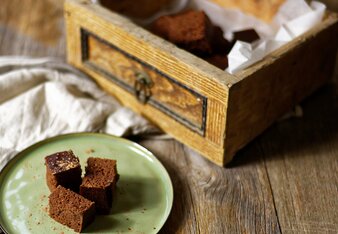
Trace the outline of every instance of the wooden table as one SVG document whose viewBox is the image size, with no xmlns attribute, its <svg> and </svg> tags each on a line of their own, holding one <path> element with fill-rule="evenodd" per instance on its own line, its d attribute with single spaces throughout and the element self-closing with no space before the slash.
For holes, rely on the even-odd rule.
<svg viewBox="0 0 338 234">
<path fill-rule="evenodd" d="M 180 143 L 174 140 L 139 140 L 139 142 L 153 152 L 167 168 L 174 185 L 175 197 L 172 213 L 160 233 L 328 233 L 338 233 L 338 69 L 336 69 L 332 83 L 324 87 L 302 103 L 305 117 L 277 123 L 239 152 L 229 167 L 223 168 L 214 165 Z M 0 55 L 54 56 L 65 60 L 65 36 L 62 15 L 62 0 L 1 0 L 0 9 Z M 331 9 L 338 9 L 338 2 L 334 0 L 325 0 Z"/>
</svg>

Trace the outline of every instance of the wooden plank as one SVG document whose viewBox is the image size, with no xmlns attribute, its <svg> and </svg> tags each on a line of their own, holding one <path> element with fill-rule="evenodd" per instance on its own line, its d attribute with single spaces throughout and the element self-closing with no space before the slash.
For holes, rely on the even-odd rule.
<svg viewBox="0 0 338 234">
<path fill-rule="evenodd" d="M 238 155 L 230 168 L 222 168 L 215 165 L 181 144 L 175 141 L 164 141 L 144 140 L 139 142 L 154 153 L 164 165 L 168 171 L 173 182 L 174 190 L 174 205 L 170 216 L 164 227 L 160 233 L 193 233 L 271 233 L 281 233 L 278 224 L 269 183 L 264 164 L 258 144 L 252 144 Z"/>
<path fill-rule="evenodd" d="M 319 87 L 327 82 L 330 78 L 334 69 L 334 62 L 338 44 L 338 22 L 336 14 L 331 16 L 322 25 L 318 26 L 316 34 L 309 33 L 290 44 L 271 54 L 270 57 L 265 59 L 267 65 L 257 65 L 243 72 L 241 76 L 249 75 L 230 88 L 230 94 L 227 121 L 226 144 L 225 146 L 227 158 L 235 154 L 236 151 L 244 146 L 262 132 L 283 114 L 290 110 L 299 102 L 307 97 Z M 251 70 L 256 70 L 252 74 Z"/>
<path fill-rule="evenodd" d="M 299 119 L 292 120 L 280 123 L 275 127 L 270 129 L 260 140 L 273 193 L 278 216 L 283 233 L 338 233 L 338 195 L 337 191 L 338 181 L 338 126 L 337 122 L 338 118 L 338 87 L 336 83 L 322 89 L 314 96 L 309 99 L 303 104 L 304 110 L 304 117 Z"/>
</svg>

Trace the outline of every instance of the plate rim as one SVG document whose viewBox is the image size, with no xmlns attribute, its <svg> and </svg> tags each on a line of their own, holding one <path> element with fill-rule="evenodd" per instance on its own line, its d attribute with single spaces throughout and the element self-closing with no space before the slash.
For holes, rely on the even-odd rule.
<svg viewBox="0 0 338 234">
<path fill-rule="evenodd" d="M 143 146 L 137 143 L 125 138 L 106 133 L 88 132 L 74 132 L 70 133 L 62 134 L 46 138 L 30 145 L 17 153 L 6 163 L 0 171 L 0 179 L 7 177 L 5 171 L 15 164 L 15 160 L 17 160 L 24 156 L 28 152 L 38 148 L 40 146 L 53 141 L 59 138 L 69 137 L 74 136 L 89 136 L 108 137 L 120 141 L 124 142 L 127 144 L 140 149 L 146 153 L 150 157 L 159 165 L 164 173 L 164 175 L 169 183 L 169 192 L 170 198 L 168 203 L 170 207 L 159 224 L 159 229 L 158 227 L 157 233 L 160 231 L 168 219 L 168 218 L 171 213 L 173 207 L 174 195 L 174 191 L 172 182 L 169 174 L 167 170 L 158 158 L 149 150 Z M 4 234 L 10 234 L 6 230 L 0 219 L 0 230 L 4 232 Z M 3 186 L 1 184 L 0 188 Z M 1 219 L 1 213 L 0 216 Z"/>
</svg>

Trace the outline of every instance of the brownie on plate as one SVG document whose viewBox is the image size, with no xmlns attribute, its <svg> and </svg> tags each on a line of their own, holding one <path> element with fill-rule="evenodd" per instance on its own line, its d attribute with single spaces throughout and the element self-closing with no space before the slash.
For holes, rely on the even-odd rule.
<svg viewBox="0 0 338 234">
<path fill-rule="evenodd" d="M 102 214 L 108 214 L 111 210 L 113 198 L 113 194 L 117 182 L 119 177 L 116 166 L 116 160 L 96 158 L 90 157 L 87 161 L 86 172 L 84 177 L 80 186 L 80 194 L 86 198 L 90 200 L 95 202 L 96 208 L 97 213 Z"/>
<path fill-rule="evenodd" d="M 64 152 L 59 152 L 45 157 L 46 172 L 46 176 L 47 184 L 51 192 L 52 192 L 56 189 L 58 185 L 68 188 L 76 192 L 78 192 L 81 181 L 81 175 L 82 171 L 78 157 L 76 157 L 72 151 L 62 151 Z"/>
<path fill-rule="evenodd" d="M 95 203 L 70 190 L 65 188 L 59 185 L 49 196 L 49 214 L 53 219 L 62 224 L 67 226 L 77 232 L 80 232 L 95 219 Z"/>
</svg>

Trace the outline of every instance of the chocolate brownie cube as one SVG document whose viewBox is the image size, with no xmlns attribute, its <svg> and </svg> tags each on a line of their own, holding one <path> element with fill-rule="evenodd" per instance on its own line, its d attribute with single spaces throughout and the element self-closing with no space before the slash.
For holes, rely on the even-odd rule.
<svg viewBox="0 0 338 234">
<path fill-rule="evenodd" d="M 209 55 L 215 52 L 220 53 L 224 53 L 229 51 L 231 45 L 223 36 L 223 32 L 221 28 L 217 26 L 213 26 L 209 18 L 203 11 L 190 10 L 185 12 L 173 15 L 160 17 L 151 25 L 151 31 L 161 37 L 194 54 L 201 56 Z"/>
<path fill-rule="evenodd" d="M 161 17 L 154 22 L 152 26 L 152 31 L 156 34 L 166 39 L 182 48 L 187 50 L 195 54 L 208 54 L 212 53 L 212 37 L 213 27 L 209 19 L 205 13 L 201 11 L 190 10 L 185 12 L 169 16 L 165 16 Z"/>
<path fill-rule="evenodd" d="M 112 208 L 113 194 L 119 176 L 117 173 L 116 162 L 115 160 L 90 157 L 87 161 L 86 172 L 80 187 L 80 194 L 90 200 L 95 202 L 96 208 L 97 213 L 102 214 L 108 214 Z"/>
<path fill-rule="evenodd" d="M 234 32 L 234 42 L 238 40 L 243 41 L 249 43 L 251 43 L 255 41 L 260 39 L 260 38 L 257 32 L 253 29 L 248 29 L 246 30 L 245 30 Z"/>
<path fill-rule="evenodd" d="M 232 43 L 231 43 L 227 40 L 224 38 L 223 31 L 219 26 L 214 26 L 213 29 L 212 43 L 213 49 L 213 54 L 221 55 L 222 54 L 227 54 L 229 53 L 232 46 Z"/>
<path fill-rule="evenodd" d="M 217 67 L 223 70 L 225 70 L 228 66 L 228 59 L 226 54 L 217 54 L 204 58 L 204 59 L 211 64 L 212 64 Z"/>
<path fill-rule="evenodd" d="M 82 172 L 79 160 L 74 154 L 71 150 L 69 151 L 65 151 L 56 153 L 45 157 L 46 172 L 46 176 L 47 184 L 50 190 L 50 191 L 54 191 L 57 187 L 59 185 L 77 192 L 82 181 L 81 176 Z"/>
<path fill-rule="evenodd" d="M 81 232 L 84 228 L 94 221 L 95 217 L 95 203 L 72 191 L 61 186 L 59 186 L 49 195 L 49 214 L 53 219 L 62 224 L 67 226 L 77 232 Z"/>
</svg>

